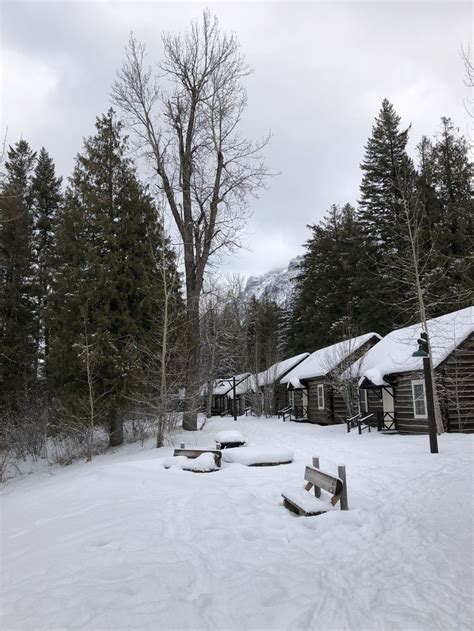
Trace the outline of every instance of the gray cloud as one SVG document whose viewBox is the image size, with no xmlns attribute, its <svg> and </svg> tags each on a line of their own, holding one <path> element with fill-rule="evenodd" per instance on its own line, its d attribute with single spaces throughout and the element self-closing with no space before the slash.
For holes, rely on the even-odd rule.
<svg viewBox="0 0 474 631">
<path fill-rule="evenodd" d="M 464 109 L 463 67 L 459 54 L 461 43 L 470 41 L 471 4 L 446 2 L 442 3 L 250 3 L 210 3 L 225 29 L 236 31 L 254 73 L 248 79 L 249 106 L 244 121 L 247 133 L 260 137 L 270 129 L 274 135 L 267 154 L 271 169 L 282 173 L 270 182 L 270 189 L 251 202 L 253 214 L 244 238 L 246 249 L 224 261 L 224 269 L 253 274 L 283 265 L 300 250 L 309 233 L 305 225 L 319 220 L 330 204 L 357 201 L 360 174 L 358 166 L 375 116 L 385 96 L 393 102 L 405 125 L 412 124 L 411 151 L 423 134 L 434 135 L 442 115 L 451 116 L 464 133 L 468 122 Z M 110 86 L 120 62 L 130 29 L 147 44 L 151 60 L 160 56 L 162 30 L 183 30 L 204 6 L 197 3 L 73 3 L 23 2 L 2 4 L 2 128 L 8 127 L 8 141 L 13 142 L 21 135 L 35 148 L 46 145 L 64 176 L 71 172 L 74 156 L 81 148 L 83 137 L 93 133 L 95 117 L 108 108 Z"/>
</svg>

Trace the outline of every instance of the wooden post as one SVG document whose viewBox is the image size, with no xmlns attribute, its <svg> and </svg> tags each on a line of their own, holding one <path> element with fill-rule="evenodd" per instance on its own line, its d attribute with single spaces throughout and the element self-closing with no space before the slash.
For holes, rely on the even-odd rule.
<svg viewBox="0 0 474 631">
<path fill-rule="evenodd" d="M 312 460 L 312 464 L 314 468 L 319 469 L 319 457 L 313 457 Z M 318 499 L 321 495 L 321 490 L 319 487 L 315 486 L 314 487 L 314 491 L 315 497 L 318 497 Z"/>
<path fill-rule="evenodd" d="M 236 379 L 234 375 L 233 378 L 233 417 L 235 422 L 237 419 L 237 410 L 236 391 Z"/>
<path fill-rule="evenodd" d="M 437 432 L 435 416 L 435 411 L 433 387 L 431 373 L 430 357 L 423 358 L 424 378 L 426 389 L 426 398 L 428 418 L 428 424 L 430 448 L 430 453 L 439 453 L 437 438 Z"/>
<path fill-rule="evenodd" d="M 345 465 L 338 465 L 338 477 L 342 480 L 343 484 L 343 489 L 340 500 L 341 504 L 341 510 L 349 510 L 348 503 L 347 491 L 346 474 L 346 469 Z"/>
<path fill-rule="evenodd" d="M 217 441 L 216 442 L 216 450 L 220 450 L 221 448 L 221 443 Z"/>
</svg>

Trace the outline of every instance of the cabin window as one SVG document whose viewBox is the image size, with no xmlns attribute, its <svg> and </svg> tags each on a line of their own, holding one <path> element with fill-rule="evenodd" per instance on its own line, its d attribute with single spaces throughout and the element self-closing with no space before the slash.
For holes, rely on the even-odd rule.
<svg viewBox="0 0 474 631">
<path fill-rule="evenodd" d="M 317 393 L 318 409 L 320 410 L 324 410 L 324 385 L 322 384 L 318 384 L 317 389 Z"/>
<path fill-rule="evenodd" d="M 426 400 L 425 385 L 424 380 L 413 380 L 412 383 L 413 405 L 414 407 L 414 418 L 427 418 L 427 405 Z"/>
<path fill-rule="evenodd" d="M 368 411 L 368 391 L 365 389 L 360 389 L 359 392 L 359 396 L 360 412 L 363 413 L 367 413 Z"/>
</svg>

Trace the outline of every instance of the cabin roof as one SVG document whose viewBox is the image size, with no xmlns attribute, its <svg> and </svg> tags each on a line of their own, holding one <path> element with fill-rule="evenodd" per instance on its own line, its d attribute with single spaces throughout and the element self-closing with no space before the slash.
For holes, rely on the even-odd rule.
<svg viewBox="0 0 474 631">
<path fill-rule="evenodd" d="M 371 332 L 354 338 L 342 341 L 314 352 L 281 379 L 281 383 L 288 384 L 296 380 L 315 378 L 325 376 L 333 370 L 343 361 L 367 342 L 374 337 L 381 339 L 381 336 L 376 333 Z"/>
<path fill-rule="evenodd" d="M 306 352 L 281 361 L 274 364 L 265 370 L 257 374 L 252 374 L 244 381 L 247 386 L 246 391 L 255 391 L 259 388 L 265 386 L 278 382 L 285 374 L 299 364 L 310 355 Z"/>
<path fill-rule="evenodd" d="M 218 379 L 214 381 L 212 395 L 217 396 L 228 394 L 233 388 L 233 380 L 234 376 Z M 250 372 L 235 375 L 236 387 L 249 376 Z M 207 384 L 203 384 L 201 387 L 201 396 L 205 396 L 207 392 Z"/>
<path fill-rule="evenodd" d="M 417 341 L 421 332 L 420 323 L 393 331 L 386 336 L 360 359 L 351 366 L 348 374 L 359 378 L 359 383 L 366 379 L 376 386 L 389 385 L 386 379 L 386 375 L 423 370 L 422 358 L 412 357 L 413 352 L 417 350 L 418 346 Z M 427 325 L 430 342 L 433 367 L 439 366 L 467 337 L 474 332 L 474 306 L 463 309 L 429 320 Z"/>
</svg>

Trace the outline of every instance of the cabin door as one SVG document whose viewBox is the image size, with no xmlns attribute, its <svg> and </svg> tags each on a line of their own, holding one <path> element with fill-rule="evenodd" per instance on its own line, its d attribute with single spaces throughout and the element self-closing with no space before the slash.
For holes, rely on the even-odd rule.
<svg viewBox="0 0 474 631">
<path fill-rule="evenodd" d="M 302 414 L 303 418 L 308 418 L 308 391 L 305 387 L 302 392 L 302 405 L 303 409 Z"/>
<path fill-rule="evenodd" d="M 382 391 L 383 415 L 383 424 L 385 429 L 394 429 L 395 412 L 394 399 L 394 388 L 383 388 Z"/>
</svg>

